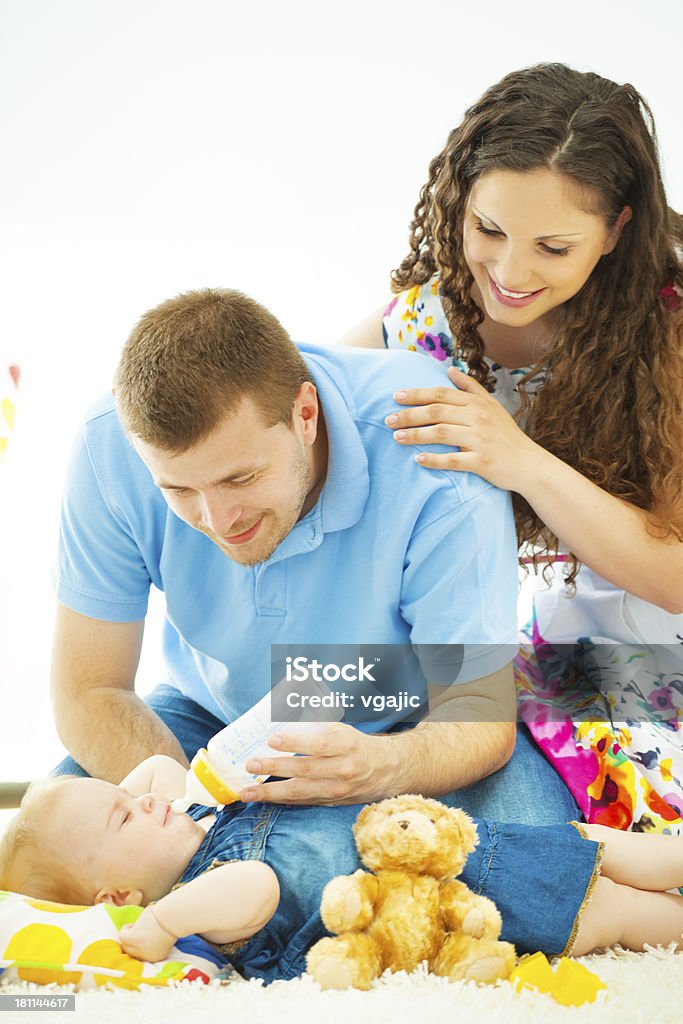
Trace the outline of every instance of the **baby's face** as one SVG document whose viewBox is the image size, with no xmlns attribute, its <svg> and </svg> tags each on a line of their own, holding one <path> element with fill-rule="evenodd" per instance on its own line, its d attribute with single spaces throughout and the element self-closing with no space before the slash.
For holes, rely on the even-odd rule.
<svg viewBox="0 0 683 1024">
<path fill-rule="evenodd" d="M 204 829 L 183 812 L 175 812 L 167 799 L 149 794 L 135 798 L 119 787 L 101 780 L 85 778 L 65 781 L 53 805 L 52 825 L 59 825 L 54 831 L 59 837 L 65 859 L 82 875 L 93 900 L 118 903 L 146 903 L 165 895 L 181 875 L 205 836 Z"/>
</svg>

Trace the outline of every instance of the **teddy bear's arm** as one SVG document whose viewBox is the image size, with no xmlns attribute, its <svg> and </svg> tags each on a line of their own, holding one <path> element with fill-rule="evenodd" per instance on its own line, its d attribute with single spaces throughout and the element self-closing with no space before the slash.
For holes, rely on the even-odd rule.
<svg viewBox="0 0 683 1024">
<path fill-rule="evenodd" d="M 324 889 L 321 904 L 321 915 L 324 925 L 329 931 L 339 934 L 344 932 L 364 930 L 373 919 L 379 884 L 375 876 L 359 869 L 353 875 L 339 876 L 331 880 Z"/>
<path fill-rule="evenodd" d="M 446 930 L 452 932 L 460 931 L 464 934 L 477 938 L 498 939 L 502 925 L 501 917 L 494 903 L 486 897 L 475 895 L 462 881 L 454 880 L 440 885 L 440 898 L 442 918 Z"/>
</svg>

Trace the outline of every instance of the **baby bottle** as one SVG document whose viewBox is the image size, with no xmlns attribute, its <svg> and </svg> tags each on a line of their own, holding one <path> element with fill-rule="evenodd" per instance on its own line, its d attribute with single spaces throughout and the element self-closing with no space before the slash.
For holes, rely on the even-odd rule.
<svg viewBox="0 0 683 1024">
<path fill-rule="evenodd" d="M 338 721 L 343 717 L 344 709 L 337 706 L 337 695 L 331 692 L 324 682 L 308 677 L 304 687 L 300 684 L 296 687 L 297 699 L 293 707 L 283 698 L 282 687 L 291 688 L 291 684 L 282 679 L 275 688 L 248 711 L 211 738 L 206 747 L 196 752 L 187 775 L 185 796 L 172 801 L 174 810 L 185 811 L 193 803 L 209 806 L 225 805 L 239 800 L 239 792 L 249 784 L 263 782 L 267 776 L 248 773 L 243 765 L 252 758 L 278 756 L 291 756 L 291 752 L 274 750 L 266 743 L 270 737 L 295 723 L 298 732 L 303 729 L 318 731 L 325 728 L 326 723 Z M 273 721 L 271 709 L 277 697 L 277 708 L 290 713 L 280 721 Z M 301 700 L 303 690 L 307 699 Z"/>
</svg>

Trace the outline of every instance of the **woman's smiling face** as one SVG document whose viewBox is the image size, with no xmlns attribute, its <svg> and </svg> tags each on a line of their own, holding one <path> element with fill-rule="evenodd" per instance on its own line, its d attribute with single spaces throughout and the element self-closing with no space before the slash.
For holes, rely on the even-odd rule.
<svg viewBox="0 0 683 1024">
<path fill-rule="evenodd" d="M 478 288 L 477 301 L 491 320 L 513 327 L 524 327 L 554 310 L 581 290 L 601 257 L 614 249 L 622 228 L 632 214 L 626 206 L 611 229 L 603 216 L 584 210 L 592 197 L 569 179 L 544 168 L 527 172 L 500 170 L 486 172 L 473 185 L 466 205 L 463 238 L 465 258 Z"/>
</svg>

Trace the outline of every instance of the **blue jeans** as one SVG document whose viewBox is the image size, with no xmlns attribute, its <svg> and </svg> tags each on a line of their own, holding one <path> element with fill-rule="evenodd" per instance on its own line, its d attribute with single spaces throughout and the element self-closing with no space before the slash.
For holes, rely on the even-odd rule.
<svg viewBox="0 0 683 1024">
<path fill-rule="evenodd" d="M 256 859 L 271 865 L 280 882 L 280 901 L 273 917 L 264 928 L 247 941 L 218 948 L 220 953 L 247 978 L 261 978 L 268 982 L 297 977 L 305 971 L 305 954 L 314 943 L 327 934 L 318 911 L 325 884 L 337 874 L 348 875 L 363 867 L 356 852 L 352 827 L 362 805 L 326 806 L 273 805 L 256 802 L 246 805 L 237 802 L 219 811 L 215 822 L 179 880 L 180 884 L 191 882 L 218 864 Z M 460 877 L 474 892 L 488 897 L 497 905 L 503 920 L 502 940 L 513 942 L 519 954 L 541 951 L 552 956 L 570 953 L 582 909 L 599 872 L 601 844 L 585 840 L 571 824 L 536 827 L 476 819 L 480 844 L 469 856 Z M 209 810 L 195 805 L 188 812 L 196 821 Z"/>
<path fill-rule="evenodd" d="M 560 777 L 538 748 L 523 724 L 518 724 L 516 747 L 512 757 L 501 770 L 475 784 L 439 798 L 446 804 L 461 807 L 474 817 L 491 819 L 495 821 L 547 825 L 582 819 L 578 805 Z M 187 757 L 191 759 L 199 748 L 206 746 L 210 738 L 224 727 L 225 723 L 166 683 L 157 686 L 145 699 L 145 703 L 158 715 L 180 742 Z M 74 774 L 83 776 L 88 775 L 72 758 L 68 757 L 54 770 L 54 774 Z"/>
</svg>

